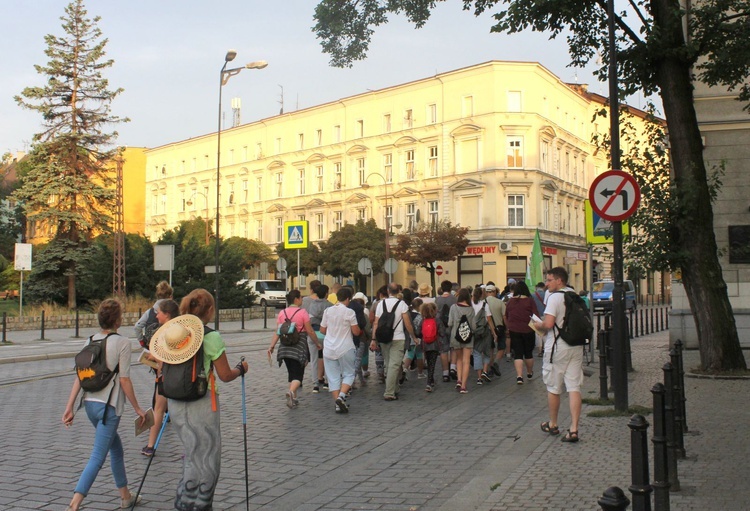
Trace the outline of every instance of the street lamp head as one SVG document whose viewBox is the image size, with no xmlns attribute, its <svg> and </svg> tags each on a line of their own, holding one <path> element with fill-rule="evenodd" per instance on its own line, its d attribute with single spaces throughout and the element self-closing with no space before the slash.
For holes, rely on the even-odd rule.
<svg viewBox="0 0 750 511">
<path fill-rule="evenodd" d="M 185 204 L 188 206 L 192 206 L 193 205 L 193 201 L 191 200 L 187 200 Z"/>
<path fill-rule="evenodd" d="M 259 61 L 254 61 L 249 63 L 245 65 L 245 68 L 250 69 L 262 69 L 268 66 L 268 62 L 264 60 L 257 60 Z"/>
<path fill-rule="evenodd" d="M 237 54 L 236 50 L 232 49 L 228 50 L 225 56 L 225 62 L 230 62 L 234 60 Z"/>
<path fill-rule="evenodd" d="M 371 185 L 365 182 L 360 185 L 362 189 L 368 189 L 372 186 Z"/>
</svg>

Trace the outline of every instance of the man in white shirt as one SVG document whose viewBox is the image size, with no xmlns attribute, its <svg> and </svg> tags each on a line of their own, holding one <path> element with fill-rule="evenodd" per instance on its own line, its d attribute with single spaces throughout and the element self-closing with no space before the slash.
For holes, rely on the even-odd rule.
<svg viewBox="0 0 750 511">
<path fill-rule="evenodd" d="M 353 340 L 353 335 L 360 335 L 361 331 L 357 323 L 355 312 L 348 307 L 352 294 L 350 288 L 341 288 L 336 292 L 337 304 L 324 310 L 319 332 L 325 334 L 323 350 L 323 358 L 330 391 L 335 402 L 335 413 L 347 413 L 349 406 L 346 401 L 346 397 L 354 381 L 356 352 Z"/>
<path fill-rule="evenodd" d="M 543 367 L 543 380 L 547 387 L 548 395 L 549 421 L 541 424 L 542 430 L 553 435 L 559 434 L 558 415 L 563 385 L 568 392 L 571 418 L 571 425 L 566 435 L 562 438 L 563 442 L 578 442 L 578 425 L 582 407 L 581 388 L 584 379 L 583 368 L 583 348 L 579 346 L 569 346 L 556 331 L 562 328 L 565 312 L 564 291 L 572 290 L 567 286 L 568 272 L 560 266 L 548 270 L 546 277 L 547 289 L 549 293 L 546 303 L 543 321 L 535 323 L 538 328 L 545 332 Z"/>
<path fill-rule="evenodd" d="M 393 401 L 398 399 L 397 395 L 399 391 L 398 378 L 405 351 L 405 330 L 417 344 L 421 341 L 415 336 L 409 313 L 409 307 L 395 295 L 399 292 L 397 283 L 390 283 L 388 287 L 389 297 L 378 303 L 372 328 L 373 336 L 370 349 L 376 350 L 379 346 L 383 355 L 386 374 L 386 386 L 383 398 L 387 401 Z M 387 343 L 379 343 L 376 338 L 376 333 L 379 320 L 384 311 L 384 305 L 389 312 L 395 307 L 394 313 L 395 317 L 394 323 L 393 340 Z"/>
</svg>

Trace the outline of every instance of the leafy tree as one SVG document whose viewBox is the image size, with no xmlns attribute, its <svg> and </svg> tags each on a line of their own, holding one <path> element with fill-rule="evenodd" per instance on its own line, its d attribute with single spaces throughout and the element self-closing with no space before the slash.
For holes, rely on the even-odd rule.
<svg viewBox="0 0 750 511">
<path fill-rule="evenodd" d="M 322 263 L 322 257 L 321 250 L 313 243 L 308 243 L 308 248 L 300 250 L 300 275 L 317 274 L 318 268 Z M 297 249 L 285 249 L 283 241 L 276 246 L 276 253 L 279 258 L 284 258 L 287 262 L 286 274 L 292 278 L 292 288 L 294 288 L 294 280 L 297 274 Z"/>
<path fill-rule="evenodd" d="M 39 112 L 43 120 L 43 131 L 33 136 L 34 145 L 29 156 L 29 170 L 22 178 L 22 186 L 14 195 L 22 202 L 28 219 L 52 229 L 52 241 L 45 253 L 45 271 L 56 271 L 65 276 L 67 283 L 67 303 L 70 308 L 76 307 L 76 277 L 81 274 L 86 259 L 91 256 L 91 241 L 95 235 L 110 230 L 111 219 L 108 213 L 114 206 L 113 177 L 109 166 L 118 150 L 112 146 L 118 133 L 106 130 L 108 126 L 126 121 L 110 113 L 110 105 L 123 89 L 110 90 L 108 81 L 102 76 L 102 71 L 112 66 L 113 60 L 104 60 L 106 41 L 97 25 L 100 17 L 88 18 L 82 0 L 75 0 L 66 7 L 62 26 L 65 36 L 46 35 L 46 53 L 49 59 L 46 66 L 36 65 L 35 70 L 47 80 L 44 85 L 25 88 L 15 100 L 21 107 Z"/>
<path fill-rule="evenodd" d="M 449 221 L 441 220 L 435 223 L 419 222 L 413 232 L 398 235 L 394 254 L 397 259 L 422 267 L 430 273 L 432 288 L 436 289 L 435 271 L 437 262 L 456 260 L 466 249 L 469 244 L 469 240 L 466 236 L 469 231 L 468 227 L 453 226 Z"/>
<path fill-rule="evenodd" d="M 385 260 L 385 231 L 377 227 L 375 219 L 370 219 L 366 222 L 359 220 L 354 224 L 346 223 L 340 230 L 332 232 L 328 240 L 321 244 L 321 255 L 325 272 L 329 275 L 347 277 L 353 274 L 359 277 L 358 263 L 361 258 L 368 257 L 372 263 L 373 269 L 382 268 Z"/>
<path fill-rule="evenodd" d="M 145 235 L 129 233 L 125 235 L 125 258 L 126 288 L 129 295 L 138 295 L 146 297 L 155 297 L 155 285 L 163 278 L 154 269 L 154 253 L 153 244 Z"/>
<path fill-rule="evenodd" d="M 683 282 L 697 328 L 702 368 L 715 371 L 746 368 L 720 262 L 714 230 L 710 183 L 702 151 L 702 141 L 693 104 L 693 79 L 738 91 L 738 100 L 750 101 L 750 83 L 747 78 L 750 68 L 750 6 L 746 0 L 703 0 L 693 3 L 687 16 L 680 0 L 637 0 L 629 2 L 630 13 L 616 13 L 618 74 L 622 93 L 628 95 L 641 91 L 647 95 L 659 94 L 669 126 L 668 136 L 673 172 L 674 199 L 678 205 L 670 238 L 674 249 L 686 255 L 682 270 Z M 602 63 L 597 76 L 606 80 L 609 60 L 606 4 L 605 0 L 462 0 L 464 8 L 479 15 L 489 10 L 495 10 L 493 32 L 512 34 L 529 29 L 550 34 L 550 39 L 565 34 L 573 66 L 583 67 L 602 52 Z M 387 23 L 389 13 L 403 13 L 419 27 L 425 24 L 437 2 L 433 0 L 324 0 L 316 6 L 314 31 L 322 41 L 323 50 L 331 54 L 331 64 L 338 66 L 351 66 L 353 61 L 364 58 L 375 27 Z"/>
<path fill-rule="evenodd" d="M 10 153 L 4 153 L 0 159 L 0 255 L 9 260 L 13 260 L 15 253 L 15 243 L 21 238 L 22 230 L 24 223 L 21 208 L 17 205 L 12 209 L 10 200 L 12 194 L 19 185 L 17 178 L 13 183 L 8 177 L 14 168 L 18 168 L 17 163 L 13 162 Z M 3 204 L 8 199 L 8 203 Z"/>
<path fill-rule="evenodd" d="M 222 248 L 225 250 L 235 251 L 241 255 L 241 268 L 246 271 L 263 263 L 270 263 L 273 259 L 273 255 L 271 249 L 265 244 L 257 240 L 240 237 L 231 237 L 225 241 Z"/>
</svg>

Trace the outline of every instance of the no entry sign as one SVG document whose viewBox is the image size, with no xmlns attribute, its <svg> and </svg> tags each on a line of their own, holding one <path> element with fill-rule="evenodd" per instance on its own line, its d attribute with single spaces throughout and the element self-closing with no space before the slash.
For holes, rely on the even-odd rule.
<svg viewBox="0 0 750 511">
<path fill-rule="evenodd" d="M 603 173 L 594 180 L 589 191 L 589 198 L 592 209 L 600 216 L 606 220 L 613 222 L 621 221 L 631 216 L 637 209 L 640 202 L 640 189 L 636 181 L 630 174 L 618 170 L 614 170 Z"/>
</svg>

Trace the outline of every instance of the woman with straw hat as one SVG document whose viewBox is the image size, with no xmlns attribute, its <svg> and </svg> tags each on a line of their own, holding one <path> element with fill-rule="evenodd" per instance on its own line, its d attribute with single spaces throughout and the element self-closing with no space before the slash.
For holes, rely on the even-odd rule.
<svg viewBox="0 0 750 511">
<path fill-rule="evenodd" d="M 247 362 L 242 361 L 233 368 L 229 366 L 224 343 L 219 333 L 204 326 L 214 316 L 214 299 L 206 289 L 196 289 L 183 298 L 180 305 L 181 315 L 165 323 L 153 336 L 150 346 L 151 353 L 158 359 L 168 364 L 178 364 L 190 360 L 199 350 L 203 350 L 204 370 L 209 382 L 209 389 L 204 397 L 191 401 L 169 399 L 170 418 L 185 451 L 182 477 L 178 485 L 174 507 L 179 510 L 210 511 L 220 471 L 221 453 L 220 412 L 217 387 L 213 375 L 213 369 L 223 382 L 229 382 L 246 373 L 248 368 Z"/>
</svg>

